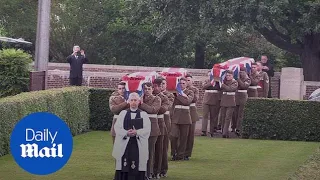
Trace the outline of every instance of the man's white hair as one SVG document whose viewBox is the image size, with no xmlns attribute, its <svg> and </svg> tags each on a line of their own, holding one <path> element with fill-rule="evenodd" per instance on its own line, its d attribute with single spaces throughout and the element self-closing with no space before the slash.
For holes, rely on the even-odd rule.
<svg viewBox="0 0 320 180">
<path fill-rule="evenodd" d="M 140 97 L 138 93 L 134 92 L 133 92 L 129 94 L 129 96 L 128 100 L 135 99 L 140 100 Z"/>
<path fill-rule="evenodd" d="M 80 46 L 76 45 L 73 47 L 73 51 L 74 50 L 77 48 L 81 49 L 80 48 Z"/>
</svg>

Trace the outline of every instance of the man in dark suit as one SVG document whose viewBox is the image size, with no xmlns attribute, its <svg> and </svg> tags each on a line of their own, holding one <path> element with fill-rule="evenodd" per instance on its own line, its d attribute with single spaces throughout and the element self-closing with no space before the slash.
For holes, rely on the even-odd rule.
<svg viewBox="0 0 320 180">
<path fill-rule="evenodd" d="M 268 74 L 269 80 L 270 81 L 271 81 L 271 77 L 275 76 L 274 75 L 274 68 L 270 61 L 269 61 L 267 56 L 266 55 L 262 55 L 261 57 L 262 71 L 266 72 Z M 271 85 L 269 85 L 268 98 L 269 98 L 273 97 L 271 95 Z"/>
<path fill-rule="evenodd" d="M 88 61 L 88 60 L 85 55 L 84 50 L 80 50 L 80 47 L 78 46 L 74 46 L 73 49 L 73 53 L 67 57 L 67 60 L 70 65 L 70 77 L 69 75 L 70 85 L 73 86 L 81 86 L 82 84 L 83 74 L 82 76 L 83 70 L 83 64 L 87 63 Z"/>
</svg>

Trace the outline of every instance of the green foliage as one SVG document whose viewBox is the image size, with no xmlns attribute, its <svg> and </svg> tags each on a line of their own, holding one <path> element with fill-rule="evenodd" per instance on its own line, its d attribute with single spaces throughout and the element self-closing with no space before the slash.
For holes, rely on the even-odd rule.
<svg viewBox="0 0 320 180">
<path fill-rule="evenodd" d="M 9 153 L 9 149 L 10 135 L 14 127 L 18 121 L 29 114 L 36 112 L 49 112 L 53 113 L 63 119 L 68 125 L 72 133 L 72 135 L 76 135 L 85 132 L 89 130 L 89 117 L 90 113 L 89 108 L 89 93 L 88 88 L 84 87 L 67 87 L 69 88 L 55 89 L 42 91 L 38 91 L 23 93 L 13 96 L 0 99 L 0 157 L 8 153 Z"/>
<path fill-rule="evenodd" d="M 0 89 L 0 97 L 15 95 L 28 90 L 29 80 L 29 65 L 32 61 L 31 57 L 29 54 L 25 53 L 21 50 L 9 49 L 4 49 L 0 51 L 0 80 L 1 84 Z"/>
<path fill-rule="evenodd" d="M 245 116 L 243 122 L 243 138 L 263 139 L 284 140 L 307 141 L 320 141 L 320 119 L 319 121 L 320 113 L 320 103 L 313 101 L 298 101 L 290 100 L 268 99 L 249 99 L 245 108 Z"/>
<path fill-rule="evenodd" d="M 109 108 L 109 98 L 114 90 L 108 89 L 90 89 L 89 103 L 90 113 L 90 129 L 93 130 L 108 130 L 108 132 L 111 128 L 113 116 Z"/>
</svg>

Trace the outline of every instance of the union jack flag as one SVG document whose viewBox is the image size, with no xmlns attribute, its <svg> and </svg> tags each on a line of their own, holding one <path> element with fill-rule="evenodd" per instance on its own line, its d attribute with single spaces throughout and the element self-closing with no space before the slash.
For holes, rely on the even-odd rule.
<svg viewBox="0 0 320 180">
<path fill-rule="evenodd" d="M 253 58 L 245 57 L 237 57 L 239 58 L 230 59 L 222 63 L 216 64 L 215 63 L 212 69 L 213 75 L 215 81 L 221 81 L 221 77 L 222 73 L 223 72 L 228 69 L 233 70 L 234 74 L 234 78 L 236 79 L 239 77 L 240 67 L 246 67 L 247 72 L 250 72 L 251 68 L 251 63 L 255 62 Z M 220 85 L 221 87 L 221 84 Z"/>
<path fill-rule="evenodd" d="M 122 81 L 126 82 L 125 90 L 126 88 L 125 94 L 125 98 L 128 99 L 129 94 L 132 92 L 137 92 L 140 96 L 141 97 L 143 93 L 143 86 L 142 88 L 143 83 L 148 82 L 153 82 L 156 77 L 157 79 L 158 74 L 155 72 L 137 72 L 130 74 L 122 77 Z"/>
<path fill-rule="evenodd" d="M 176 82 L 177 80 L 176 85 L 176 90 L 180 96 L 181 95 L 182 95 L 183 92 L 182 89 L 180 82 L 180 78 L 177 78 Z"/>
<path fill-rule="evenodd" d="M 187 74 L 187 70 L 183 68 L 164 68 L 160 74 L 162 76 L 165 78 L 166 78 L 167 84 L 167 90 L 172 91 L 177 90 L 177 86 L 179 85 L 179 81 L 181 77 L 185 77 Z"/>
<path fill-rule="evenodd" d="M 238 79 L 240 70 L 240 66 L 237 64 L 230 66 L 229 69 L 230 70 L 234 71 L 233 72 L 234 79 Z"/>
</svg>

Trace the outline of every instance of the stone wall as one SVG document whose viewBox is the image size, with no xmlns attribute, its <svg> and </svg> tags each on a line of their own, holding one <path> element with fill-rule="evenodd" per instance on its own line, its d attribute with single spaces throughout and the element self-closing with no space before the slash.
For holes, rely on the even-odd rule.
<svg viewBox="0 0 320 180">
<path fill-rule="evenodd" d="M 84 64 L 84 70 L 83 74 L 84 78 L 83 81 L 83 85 L 86 86 L 102 88 L 115 88 L 116 84 L 119 82 L 121 77 L 127 73 L 139 72 L 152 71 L 161 71 L 164 67 L 154 67 L 132 66 L 106 65 Z M 47 89 L 55 88 L 59 88 L 69 86 L 69 64 L 65 63 L 49 63 L 48 67 L 49 71 L 47 73 Z M 195 86 L 199 88 L 200 92 L 200 97 L 196 107 L 202 108 L 202 101 L 204 92 L 202 89 L 202 83 L 207 77 L 207 73 L 210 69 L 188 69 L 186 70 L 194 76 L 194 82 Z M 280 73 L 276 72 L 274 77 L 271 80 L 272 97 L 279 98 L 280 80 Z"/>
</svg>

